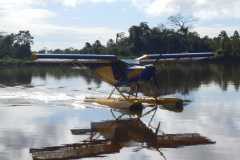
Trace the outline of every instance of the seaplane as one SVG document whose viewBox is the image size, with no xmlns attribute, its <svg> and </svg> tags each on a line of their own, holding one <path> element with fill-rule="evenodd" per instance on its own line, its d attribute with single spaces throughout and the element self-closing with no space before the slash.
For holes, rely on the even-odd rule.
<svg viewBox="0 0 240 160">
<path fill-rule="evenodd" d="M 105 98 L 91 97 L 86 97 L 84 101 L 87 102 L 94 102 L 99 104 L 108 106 L 112 108 L 131 107 L 138 107 L 143 105 L 141 104 L 158 105 L 167 105 L 171 104 L 175 106 L 182 106 L 184 100 L 177 98 L 165 98 L 157 97 L 149 84 L 149 89 L 144 89 L 141 85 L 148 82 L 153 79 L 158 89 L 160 88 L 156 77 L 156 74 L 168 66 L 177 62 L 195 62 L 202 59 L 214 56 L 213 52 L 193 53 L 185 53 L 165 54 L 164 55 L 162 51 L 160 54 L 152 54 L 144 55 L 135 59 L 125 60 L 126 59 L 121 60 L 115 55 L 105 55 L 83 54 L 32 54 L 29 59 L 29 63 L 68 63 L 81 69 L 89 73 L 94 75 L 114 87 L 109 96 Z M 120 87 L 129 87 L 129 93 L 123 93 L 120 89 Z M 115 90 L 122 96 L 116 98 L 112 96 Z M 140 91 L 145 96 L 139 96 L 138 94 Z"/>
</svg>

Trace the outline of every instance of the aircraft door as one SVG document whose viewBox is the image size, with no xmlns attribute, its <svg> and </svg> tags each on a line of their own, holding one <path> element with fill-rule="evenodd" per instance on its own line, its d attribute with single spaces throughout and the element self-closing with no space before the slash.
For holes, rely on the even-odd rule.
<svg viewBox="0 0 240 160">
<path fill-rule="evenodd" d="M 118 62 L 119 63 L 113 63 L 112 66 L 112 71 L 114 79 L 119 80 L 117 81 L 122 81 L 126 79 L 126 76 L 124 72 L 124 67 L 122 63 Z"/>
</svg>

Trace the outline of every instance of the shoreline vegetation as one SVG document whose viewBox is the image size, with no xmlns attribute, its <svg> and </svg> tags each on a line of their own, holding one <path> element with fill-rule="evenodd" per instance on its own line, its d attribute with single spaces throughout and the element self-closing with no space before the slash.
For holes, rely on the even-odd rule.
<svg viewBox="0 0 240 160">
<path fill-rule="evenodd" d="M 116 33 L 115 40 L 111 39 L 108 40 L 106 45 L 104 45 L 97 39 L 93 44 L 86 42 L 84 47 L 80 49 L 75 49 L 71 47 L 64 49 L 48 49 L 45 47 L 38 51 L 31 51 L 31 47 L 34 43 L 30 31 L 20 31 L 16 34 L 12 33 L 8 34 L 5 32 L 0 32 L 0 66 L 17 65 L 28 65 L 28 59 L 32 53 L 70 54 L 85 54 L 116 55 L 120 59 L 133 59 L 146 54 L 158 54 L 162 52 L 165 54 L 178 53 L 190 53 L 209 52 L 213 52 L 216 56 L 200 61 L 207 62 L 225 63 L 240 62 L 240 36 L 237 30 L 235 31 L 233 35 L 229 37 L 226 32 L 227 31 L 222 30 L 217 37 L 211 38 L 207 36 L 202 37 L 196 32 L 189 31 L 192 27 L 191 23 L 198 20 L 191 16 L 185 17 L 180 14 L 172 16 L 168 17 L 168 23 L 166 24 L 174 28 L 167 28 L 165 24 L 162 23 L 155 27 L 151 28 L 148 26 L 147 22 L 142 22 L 138 25 L 131 26 L 128 30 L 128 36 L 125 36 L 125 32 Z"/>
</svg>

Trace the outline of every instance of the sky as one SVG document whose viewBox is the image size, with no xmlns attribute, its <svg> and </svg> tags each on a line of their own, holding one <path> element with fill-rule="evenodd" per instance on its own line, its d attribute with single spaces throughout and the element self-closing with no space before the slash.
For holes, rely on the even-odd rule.
<svg viewBox="0 0 240 160">
<path fill-rule="evenodd" d="M 190 31 L 196 31 L 202 37 L 206 35 L 210 37 L 215 37 L 224 29 L 227 33 L 231 37 L 236 29 L 240 33 L 240 0 L 163 0 L 79 0 L 0 0 L 0 32 L 12 33 L 16 34 L 21 30 L 29 30 L 31 35 L 34 37 L 34 43 L 32 47 L 32 51 L 38 51 L 45 47 L 49 50 L 52 49 L 63 49 L 72 47 L 76 49 L 81 49 L 87 41 L 92 44 L 99 39 L 102 45 L 106 45 L 107 41 L 111 39 L 115 40 L 117 33 L 124 32 L 127 37 L 128 34 L 128 29 L 134 25 L 138 25 L 142 22 L 147 22 L 150 28 L 156 27 L 161 23 L 166 23 L 168 17 L 180 13 L 184 16 L 193 16 L 199 19 L 199 20 L 193 23 L 193 29 Z"/>
</svg>

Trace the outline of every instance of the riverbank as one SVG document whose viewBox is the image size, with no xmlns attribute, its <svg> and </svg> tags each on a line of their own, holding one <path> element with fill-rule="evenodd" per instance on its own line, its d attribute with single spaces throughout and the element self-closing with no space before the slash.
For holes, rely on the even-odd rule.
<svg viewBox="0 0 240 160">
<path fill-rule="evenodd" d="M 17 66 L 21 66 L 29 64 L 28 63 L 28 59 L 27 58 L 23 59 L 16 59 L 9 57 L 7 57 L 3 59 L 0 59 L 0 66 L 14 66 L 12 65 Z"/>
</svg>

